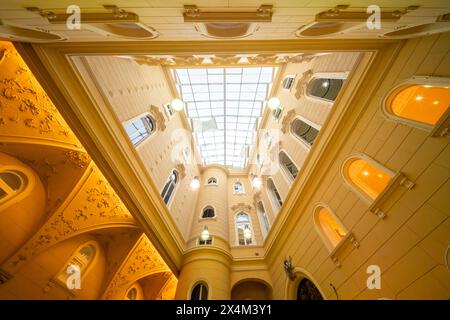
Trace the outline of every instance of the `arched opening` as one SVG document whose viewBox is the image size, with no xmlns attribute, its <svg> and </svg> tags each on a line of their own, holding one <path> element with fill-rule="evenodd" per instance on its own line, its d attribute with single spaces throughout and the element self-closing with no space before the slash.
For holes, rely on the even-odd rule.
<svg viewBox="0 0 450 320">
<path fill-rule="evenodd" d="M 331 251 L 343 240 L 347 233 L 345 228 L 338 219 L 327 207 L 323 206 L 318 206 L 314 212 L 314 221 L 316 229 L 327 247 Z"/>
<path fill-rule="evenodd" d="M 217 184 L 217 179 L 214 177 L 212 177 L 208 179 L 207 184 L 208 185 L 217 185 L 218 183 Z"/>
<path fill-rule="evenodd" d="M 208 206 L 204 208 L 202 214 L 202 218 L 211 218 L 215 217 L 215 211 L 213 207 L 212 206 Z"/>
<path fill-rule="evenodd" d="M 132 285 L 130 286 L 126 293 L 124 297 L 124 300 L 143 300 L 144 298 L 142 286 L 140 285 L 139 281 L 137 281 Z"/>
<path fill-rule="evenodd" d="M 125 130 L 134 146 L 136 146 L 143 141 L 155 131 L 155 127 L 153 119 L 149 115 L 145 115 L 134 119 L 129 122 L 124 124 Z"/>
<path fill-rule="evenodd" d="M 298 168 L 290 158 L 284 151 L 280 151 L 279 156 L 279 163 L 291 180 L 295 180 L 296 177 L 298 173 Z"/>
<path fill-rule="evenodd" d="M 231 292 L 231 300 L 268 300 L 272 299 L 272 289 L 265 283 L 261 281 L 255 280 L 244 280 L 234 285 Z"/>
<path fill-rule="evenodd" d="M 304 278 L 300 280 L 300 281 L 297 288 L 297 300 L 305 301 L 310 300 L 322 300 L 324 299 L 319 290 L 312 281 L 306 278 Z"/>
<path fill-rule="evenodd" d="M 294 135 L 295 136 L 303 142 L 310 147 L 311 146 L 312 146 L 319 132 L 320 131 L 305 122 L 297 118 L 292 122 L 291 127 L 291 131 Z"/>
<path fill-rule="evenodd" d="M 3 203 L 11 199 L 25 189 L 28 182 L 26 175 L 19 171 L 13 170 L 7 170 L 3 171 L 0 171 L 0 203 Z"/>
<path fill-rule="evenodd" d="M 359 157 L 351 157 L 344 163 L 343 170 L 343 174 L 348 183 L 353 186 L 373 200 L 386 188 L 393 176 L 388 170 L 380 166 Z"/>
<path fill-rule="evenodd" d="M 386 111 L 393 116 L 431 126 L 435 125 L 446 112 L 450 105 L 450 90 L 449 86 L 444 86 L 428 84 L 413 84 L 411 85 L 403 86 L 393 91 L 386 100 Z"/>
<path fill-rule="evenodd" d="M 208 300 L 208 288 L 206 284 L 207 283 L 201 282 L 197 284 L 193 287 L 190 297 L 190 300 Z"/>
<path fill-rule="evenodd" d="M 267 181 L 267 185 L 269 194 L 269 198 L 271 199 L 274 206 L 277 212 L 282 206 L 283 202 L 281 197 L 272 179 L 270 177 Z"/>
<path fill-rule="evenodd" d="M 244 188 L 242 183 L 238 181 L 233 184 L 233 187 L 234 193 L 240 194 L 244 193 Z"/>
<path fill-rule="evenodd" d="M 168 204 L 174 192 L 176 185 L 178 181 L 178 172 L 175 170 L 173 170 L 170 175 L 161 193 L 162 198 L 166 205 Z"/>
<path fill-rule="evenodd" d="M 238 245 L 248 245 L 252 244 L 253 233 L 252 231 L 251 222 L 248 214 L 244 212 L 238 212 L 240 213 L 236 214 L 235 221 L 236 231 L 237 235 Z"/>
<path fill-rule="evenodd" d="M 263 204 L 262 201 L 259 201 L 257 207 L 258 214 L 260 222 L 262 234 L 263 234 L 263 237 L 266 237 L 270 228 L 270 226 L 268 218 Z"/>
<path fill-rule="evenodd" d="M 338 95 L 343 85 L 345 79 L 339 78 L 314 78 L 307 84 L 307 95 L 318 98 L 333 102 Z"/>
</svg>

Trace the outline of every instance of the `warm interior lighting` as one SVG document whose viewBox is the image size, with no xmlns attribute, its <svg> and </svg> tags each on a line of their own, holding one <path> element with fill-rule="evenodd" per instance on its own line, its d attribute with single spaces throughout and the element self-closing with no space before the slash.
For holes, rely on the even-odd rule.
<svg viewBox="0 0 450 320">
<path fill-rule="evenodd" d="M 384 173 L 379 169 L 367 161 L 362 159 L 353 159 L 347 167 L 347 174 L 352 183 L 353 183 L 373 199 L 374 199 L 385 189 L 389 182 L 392 177 L 388 174 Z"/>
<path fill-rule="evenodd" d="M 190 184 L 191 189 L 193 190 L 197 190 L 200 186 L 200 182 L 197 176 L 195 177 L 194 177 Z"/>
<path fill-rule="evenodd" d="M 256 177 L 254 177 L 252 181 L 253 188 L 254 187 L 258 189 L 261 188 L 262 184 L 262 180 L 260 178 Z"/>
<path fill-rule="evenodd" d="M 278 97 L 273 97 L 269 99 L 267 104 L 270 109 L 273 110 L 280 108 L 281 102 Z"/>
<path fill-rule="evenodd" d="M 345 237 L 346 233 L 342 227 L 336 220 L 326 207 L 321 207 L 318 212 L 318 221 L 321 228 L 323 232 L 326 236 L 330 242 L 333 248 L 336 247 L 339 242 Z"/>
<path fill-rule="evenodd" d="M 423 85 L 411 85 L 395 93 L 388 106 L 388 111 L 400 117 L 428 124 L 434 125 L 446 111 L 450 103 L 450 90 L 446 87 Z"/>
<path fill-rule="evenodd" d="M 248 64 L 249 62 L 248 58 L 246 56 L 242 56 L 238 61 L 239 64 Z"/>
<path fill-rule="evenodd" d="M 210 237 L 209 230 L 208 232 L 208 228 L 209 227 L 205 226 L 201 234 L 201 236 L 200 236 L 203 241 L 205 241 L 209 239 Z"/>
<path fill-rule="evenodd" d="M 184 109 L 184 102 L 182 100 L 178 99 L 173 99 L 171 102 L 171 104 L 172 108 L 176 111 L 180 111 Z"/>
<path fill-rule="evenodd" d="M 244 231 L 244 238 L 247 239 L 251 239 L 251 235 L 252 236 L 250 228 L 247 226 L 245 226 Z"/>
<path fill-rule="evenodd" d="M 202 64 L 212 64 L 213 62 L 211 58 L 207 57 L 205 57 L 204 59 L 203 57 Z"/>
</svg>

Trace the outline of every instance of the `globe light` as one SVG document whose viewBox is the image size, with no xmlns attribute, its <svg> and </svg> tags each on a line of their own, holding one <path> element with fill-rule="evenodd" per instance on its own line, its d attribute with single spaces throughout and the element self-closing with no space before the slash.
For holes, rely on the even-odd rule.
<svg viewBox="0 0 450 320">
<path fill-rule="evenodd" d="M 269 99 L 267 103 L 268 107 L 272 110 L 278 109 L 280 107 L 281 103 L 279 99 L 280 98 L 274 97 L 273 97 Z"/>
<path fill-rule="evenodd" d="M 200 238 L 205 241 L 209 239 L 210 237 L 209 230 L 208 232 L 208 228 L 209 227 L 205 226 L 201 234 Z"/>
<path fill-rule="evenodd" d="M 262 186 L 262 180 L 260 178 L 256 177 L 254 177 L 252 181 L 253 188 L 254 187 L 258 189 Z"/>
<path fill-rule="evenodd" d="M 172 108 L 176 111 L 182 111 L 184 107 L 184 102 L 182 100 L 178 99 L 173 99 L 171 102 L 171 104 Z"/>
<path fill-rule="evenodd" d="M 200 186 L 200 182 L 198 178 L 199 177 L 194 177 L 190 184 L 191 189 L 193 190 L 197 190 Z"/>
</svg>

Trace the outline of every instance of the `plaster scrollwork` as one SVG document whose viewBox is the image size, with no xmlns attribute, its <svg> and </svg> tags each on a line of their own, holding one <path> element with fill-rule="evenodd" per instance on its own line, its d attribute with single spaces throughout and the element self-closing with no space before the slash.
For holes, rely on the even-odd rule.
<svg viewBox="0 0 450 320">
<path fill-rule="evenodd" d="M 113 226 L 119 224 L 134 227 L 135 225 L 134 219 L 111 187 L 98 170 L 91 168 L 86 174 L 88 178 L 83 178 L 80 187 L 75 187 L 73 194 L 68 197 L 59 207 L 56 211 L 32 238 L 20 249 L 18 253 L 8 260 L 5 264 L 7 271 L 13 273 L 17 271 L 21 266 L 29 261 L 35 256 L 47 248 L 59 242 L 81 233 L 97 228 L 105 228 L 109 225 Z"/>
<path fill-rule="evenodd" d="M 122 264 L 117 272 L 113 277 L 106 290 L 104 296 L 105 299 L 111 299 L 115 298 L 122 293 L 125 293 L 128 286 L 139 279 L 154 273 L 165 272 L 171 272 L 147 237 L 144 233 L 139 239 L 136 245 L 127 258 Z"/>
<path fill-rule="evenodd" d="M 284 117 L 283 116 L 281 130 L 283 134 L 287 134 L 289 131 L 290 126 L 296 115 L 296 113 L 294 109 L 288 111 Z"/>
<path fill-rule="evenodd" d="M 252 207 L 251 205 L 244 203 L 238 203 L 234 205 L 231 208 L 232 211 L 251 211 Z"/>
<path fill-rule="evenodd" d="M 176 165 L 175 168 L 179 174 L 182 180 L 186 175 L 186 168 L 184 164 L 180 163 Z"/>
<path fill-rule="evenodd" d="M 166 128 L 166 123 L 164 115 L 159 109 L 159 108 L 151 104 L 149 112 L 151 116 L 152 116 L 156 123 L 158 130 L 164 131 Z"/>
<path fill-rule="evenodd" d="M 309 70 L 305 71 L 302 76 L 297 82 L 295 90 L 295 96 L 298 100 L 299 99 L 306 94 L 306 89 L 307 85 L 311 79 L 313 74 L 313 72 L 310 68 Z"/>
</svg>

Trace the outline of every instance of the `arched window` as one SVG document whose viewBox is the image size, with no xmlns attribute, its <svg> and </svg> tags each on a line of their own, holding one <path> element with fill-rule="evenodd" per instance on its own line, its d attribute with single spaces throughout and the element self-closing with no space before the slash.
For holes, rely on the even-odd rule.
<svg viewBox="0 0 450 320">
<path fill-rule="evenodd" d="M 0 203 L 4 202 L 7 200 L 9 200 L 24 190 L 26 186 L 28 181 L 26 176 L 22 172 L 12 170 L 4 171 L 0 172 Z"/>
<path fill-rule="evenodd" d="M 355 156 L 346 160 L 343 167 L 343 175 L 347 182 L 368 197 L 373 200 L 387 187 L 394 174 L 387 169 L 371 161 Z"/>
<path fill-rule="evenodd" d="M 279 210 L 281 207 L 283 203 L 282 199 L 272 179 L 270 177 L 267 181 L 267 185 L 269 194 L 269 196 L 271 199 L 277 210 Z"/>
<path fill-rule="evenodd" d="M 316 229 L 329 250 L 332 251 L 339 243 L 346 236 L 347 232 L 336 216 L 325 206 L 318 206 L 314 212 L 314 222 Z"/>
<path fill-rule="evenodd" d="M 136 288 L 135 287 L 131 287 L 133 288 L 129 289 L 126 295 L 126 300 L 135 300 L 137 299 L 137 295 L 138 293 Z"/>
<path fill-rule="evenodd" d="M 196 284 L 192 290 L 191 295 L 191 300 L 208 300 L 208 288 L 206 284 L 202 282 L 203 283 L 200 283 Z"/>
<path fill-rule="evenodd" d="M 386 111 L 393 116 L 429 126 L 434 126 L 446 112 L 450 105 L 450 87 L 448 86 L 433 85 L 429 84 L 413 84 L 402 86 L 396 89 L 390 94 L 386 100 Z"/>
<path fill-rule="evenodd" d="M 77 272 L 81 276 L 81 280 L 84 276 L 85 277 L 90 268 L 98 250 L 98 246 L 96 242 L 91 241 L 84 244 L 77 249 L 69 260 L 58 274 L 56 279 L 66 287 L 68 286 L 67 281 L 71 275 Z M 77 277 L 72 277 L 73 281 L 77 281 Z"/>
<path fill-rule="evenodd" d="M 309 146 L 312 146 L 319 132 L 320 131 L 305 122 L 297 118 L 292 122 L 291 127 L 291 131 L 296 137 Z"/>
<path fill-rule="evenodd" d="M 267 235 L 270 227 L 269 221 L 264 207 L 262 201 L 258 202 L 257 209 L 261 227 L 262 232 L 264 237 Z"/>
<path fill-rule="evenodd" d="M 238 181 L 233 184 L 233 187 L 234 193 L 240 194 L 244 193 L 244 188 L 242 183 Z"/>
<path fill-rule="evenodd" d="M 294 180 L 296 177 L 298 173 L 298 168 L 284 151 L 280 151 L 279 156 L 279 160 L 280 164 L 285 171 L 292 180 Z"/>
<path fill-rule="evenodd" d="M 126 131 L 132 143 L 136 146 L 144 140 L 151 134 L 154 132 L 155 128 L 153 120 L 149 115 L 146 115 L 141 117 L 136 118 L 129 122 L 124 125 Z"/>
<path fill-rule="evenodd" d="M 211 218 L 215 217 L 215 211 L 213 207 L 209 206 L 208 206 L 203 209 L 202 218 Z"/>
<path fill-rule="evenodd" d="M 176 170 L 173 170 L 168 179 L 161 193 L 161 195 L 166 205 L 168 204 L 174 191 L 176 185 L 178 181 L 178 174 Z"/>
<path fill-rule="evenodd" d="M 208 179 L 207 184 L 208 185 L 217 185 L 218 183 L 217 184 L 217 179 L 213 177 L 212 177 Z"/>
<path fill-rule="evenodd" d="M 299 283 L 297 291 L 297 300 L 307 301 L 308 300 L 323 300 L 323 298 L 319 290 L 314 284 L 313 282 L 306 278 L 303 278 Z"/>
<path fill-rule="evenodd" d="M 252 244 L 252 231 L 250 219 L 247 213 L 243 212 L 241 212 L 236 215 L 235 222 L 237 234 L 238 244 L 241 245 L 247 245 Z"/>
<path fill-rule="evenodd" d="M 314 78 L 307 84 L 307 95 L 318 98 L 327 100 L 328 101 L 334 101 L 338 95 L 344 83 L 344 79 L 320 78 Z"/>
</svg>

